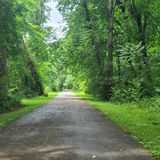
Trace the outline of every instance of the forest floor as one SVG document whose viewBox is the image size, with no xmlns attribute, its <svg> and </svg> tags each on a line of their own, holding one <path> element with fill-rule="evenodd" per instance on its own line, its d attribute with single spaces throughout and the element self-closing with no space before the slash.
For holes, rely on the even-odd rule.
<svg viewBox="0 0 160 160">
<path fill-rule="evenodd" d="M 15 121 L 11 123 L 0 131 L 0 159 L 3 160 L 89 160 L 93 159 L 102 160 L 155 160 L 149 154 L 146 150 L 142 149 L 134 140 L 131 136 L 127 134 L 123 131 L 107 118 L 99 111 L 95 108 L 91 106 L 84 100 L 80 98 L 69 92 L 62 92 L 58 97 L 51 101 L 47 104 L 41 107 L 36 109 L 30 113 Z"/>
</svg>

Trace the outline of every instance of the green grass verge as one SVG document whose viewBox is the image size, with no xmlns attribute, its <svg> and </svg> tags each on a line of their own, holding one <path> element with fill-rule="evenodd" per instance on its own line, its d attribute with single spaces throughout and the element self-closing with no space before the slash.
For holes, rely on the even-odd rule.
<svg viewBox="0 0 160 160">
<path fill-rule="evenodd" d="M 50 100 L 54 98 L 58 93 L 59 92 L 52 92 L 48 94 L 48 97 L 40 96 L 39 96 L 32 98 L 28 98 L 22 99 L 21 103 L 24 107 L 19 109 L 15 111 L 2 114 L 0 114 L 0 128 L 4 127 L 5 126 L 11 121 L 15 120 L 17 118 L 22 116 L 38 107 L 45 104 Z"/>
<path fill-rule="evenodd" d="M 94 106 L 108 117 L 125 131 L 131 134 L 144 148 L 149 150 L 155 157 L 160 160 L 160 111 L 150 107 L 150 108 L 141 107 L 137 104 L 116 104 L 109 102 L 105 102 L 97 100 L 91 96 L 81 92 L 76 94 L 86 100 L 88 100 L 91 105 Z"/>
</svg>

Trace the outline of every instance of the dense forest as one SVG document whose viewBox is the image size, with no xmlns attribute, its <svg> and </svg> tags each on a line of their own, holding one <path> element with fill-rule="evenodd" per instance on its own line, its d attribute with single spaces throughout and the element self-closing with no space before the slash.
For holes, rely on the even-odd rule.
<svg viewBox="0 0 160 160">
<path fill-rule="evenodd" d="M 45 0 L 24 0 L 17 1 L 7 0 L 1 0 L 0 3 L 0 60 L 0 112 L 10 111 L 11 110 L 18 106 L 20 101 L 22 97 L 29 97 L 37 95 L 45 95 L 45 87 L 50 85 L 50 81 L 52 81 L 52 71 L 50 67 L 51 61 L 49 47 L 45 39 L 53 34 L 52 28 L 46 27 L 44 25 L 46 18 L 46 12 L 50 9 L 45 6 Z"/>
<path fill-rule="evenodd" d="M 155 96 L 159 94 L 159 80 L 160 76 L 159 71 L 159 64 L 160 60 L 159 53 L 159 18 L 160 14 L 158 9 L 160 5 L 160 1 L 136 0 L 110 0 L 106 1 L 102 0 L 98 1 L 97 0 L 91 1 L 86 0 L 78 1 L 74 1 L 60 0 L 58 6 L 66 21 L 67 21 L 68 27 L 67 33 L 65 38 L 57 42 L 58 46 L 58 52 L 66 61 L 67 70 L 72 76 L 72 86 L 73 88 L 82 90 L 106 100 L 131 101 L 138 101 L 144 98 Z"/>
<path fill-rule="evenodd" d="M 47 92 L 51 90 L 61 90 L 64 88 L 75 90 L 81 90 L 102 99 L 123 102 L 139 101 L 143 99 L 150 99 L 159 95 L 160 91 L 160 74 L 159 70 L 160 64 L 160 52 L 159 54 L 160 45 L 159 41 L 160 35 L 160 1 L 156 0 L 87 0 L 59 0 L 57 6 L 67 24 L 64 30 L 66 34 L 62 39 L 55 39 L 54 29 L 45 25 L 48 17 L 50 9 L 46 4 L 47 0 L 20 0 L 16 1 L 8 0 L 1 0 L 0 3 L 0 91 L 0 113 L 9 111 L 20 105 L 18 104 L 23 97 L 32 97 L 38 95 L 42 95 L 47 96 Z"/>
</svg>

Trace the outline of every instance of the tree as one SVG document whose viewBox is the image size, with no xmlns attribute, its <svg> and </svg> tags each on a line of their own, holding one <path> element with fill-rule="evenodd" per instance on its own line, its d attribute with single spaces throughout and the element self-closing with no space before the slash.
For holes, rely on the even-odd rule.
<svg viewBox="0 0 160 160">
<path fill-rule="evenodd" d="M 114 0 L 109 0 L 108 3 L 108 80 L 109 78 L 108 84 L 109 82 L 108 87 L 108 98 L 112 97 L 111 96 L 111 92 L 113 77 L 113 28 L 114 16 L 116 1 Z"/>
<path fill-rule="evenodd" d="M 6 107 L 6 103 L 8 100 L 8 82 L 7 65 L 7 52 L 10 46 L 14 45 L 13 40 L 15 37 L 16 33 L 14 32 L 15 26 L 15 14 L 13 8 L 13 3 L 11 0 L 7 0 L 5 1 L 1 1 L 0 4 L 0 22 L 1 20 L 0 26 L 0 30 L 1 34 L 0 39 L 0 96 L 1 108 L 0 110 L 3 110 L 4 107 Z"/>
<path fill-rule="evenodd" d="M 39 94 L 40 95 L 44 95 L 43 81 L 42 81 L 39 69 L 37 66 L 39 61 L 44 61 L 44 57 L 48 48 L 48 44 L 46 44 L 45 39 L 48 37 L 49 29 L 42 26 L 46 19 L 46 13 L 48 9 L 45 4 L 46 1 L 42 1 L 39 4 L 39 1 L 35 0 L 18 1 L 16 2 L 9 0 L 2 0 L 0 3 L 0 22 L 1 20 L 0 27 L 1 36 L 0 39 L 0 107 L 1 105 L 0 112 L 2 112 L 11 110 L 15 107 L 17 107 L 17 99 L 19 102 L 21 98 L 25 96 L 31 96 Z M 41 16 L 37 16 L 38 13 Z"/>
</svg>

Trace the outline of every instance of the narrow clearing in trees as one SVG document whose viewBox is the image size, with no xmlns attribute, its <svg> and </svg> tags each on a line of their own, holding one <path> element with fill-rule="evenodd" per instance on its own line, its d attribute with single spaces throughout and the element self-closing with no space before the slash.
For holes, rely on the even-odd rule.
<svg viewBox="0 0 160 160">
<path fill-rule="evenodd" d="M 109 120 L 105 118 L 105 116 L 94 108 L 87 104 L 87 102 L 79 98 L 73 94 L 69 92 L 63 92 L 56 98 L 48 103 L 48 104 L 41 107 L 12 123 L 5 128 L 0 131 L 0 159 L 3 160 L 88 160 L 92 159 L 103 160 L 154 160 L 147 151 L 141 149 L 131 137 L 125 133 Z"/>
</svg>

